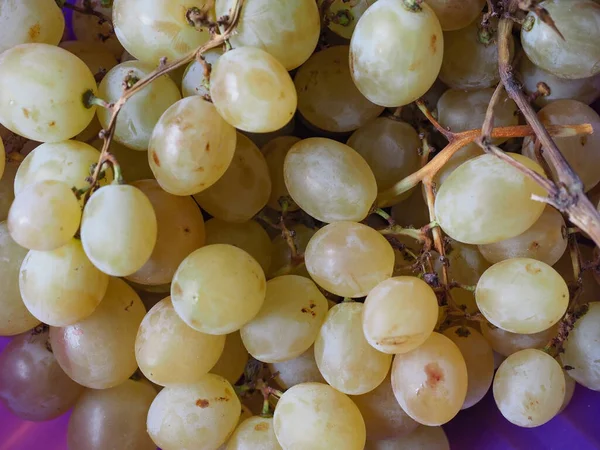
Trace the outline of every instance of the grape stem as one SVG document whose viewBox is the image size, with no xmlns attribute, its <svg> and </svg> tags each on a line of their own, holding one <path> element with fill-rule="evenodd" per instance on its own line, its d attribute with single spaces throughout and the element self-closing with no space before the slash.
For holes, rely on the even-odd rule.
<svg viewBox="0 0 600 450">
<path fill-rule="evenodd" d="M 82 7 L 72 4 L 66 2 L 66 0 L 57 0 L 58 5 L 63 8 L 70 9 L 79 13 L 94 16 L 100 19 L 100 23 L 109 23 L 112 29 L 111 18 L 99 11 L 96 11 L 91 5 L 87 4 L 87 6 Z"/>
</svg>

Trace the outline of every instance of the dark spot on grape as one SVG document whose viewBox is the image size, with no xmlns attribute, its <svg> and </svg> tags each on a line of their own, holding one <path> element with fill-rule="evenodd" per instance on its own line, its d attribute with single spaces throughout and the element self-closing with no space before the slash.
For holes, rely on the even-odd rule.
<svg viewBox="0 0 600 450">
<path fill-rule="evenodd" d="M 256 425 L 255 425 L 254 429 L 257 431 L 267 431 L 269 428 L 269 424 L 266 422 L 262 422 Z"/>
<path fill-rule="evenodd" d="M 586 135 L 584 135 L 580 137 L 580 142 L 581 146 L 585 146 L 588 140 L 588 136 Z"/>
<path fill-rule="evenodd" d="M 534 241 L 529 245 L 528 250 L 530 251 L 534 251 L 540 248 L 542 246 L 536 241 Z"/>
<path fill-rule="evenodd" d="M 379 345 L 400 345 L 406 342 L 407 342 L 408 338 L 405 336 L 390 336 L 392 337 L 387 337 L 375 342 Z"/>
<path fill-rule="evenodd" d="M 210 144 L 211 143 L 207 142 L 205 147 L 205 151 L 208 152 L 210 152 Z"/>
<path fill-rule="evenodd" d="M 541 269 L 537 267 L 530 263 L 525 266 L 526 271 L 531 274 L 534 275 L 535 275 L 541 272 Z"/>
<path fill-rule="evenodd" d="M 28 31 L 28 35 L 31 40 L 36 41 L 39 37 L 41 33 L 41 27 L 39 23 L 37 23 L 30 27 Z"/>
<path fill-rule="evenodd" d="M 430 42 L 430 48 L 432 52 L 433 53 L 435 54 L 437 50 L 437 35 L 433 34 L 431 37 Z"/>
<path fill-rule="evenodd" d="M 22 108 L 23 113 L 25 117 L 25 118 L 29 118 L 29 114 L 30 114 L 28 109 L 24 108 Z"/>
<path fill-rule="evenodd" d="M 56 123 L 55 121 L 51 121 L 48 125 L 51 127 L 53 127 L 57 124 Z"/>
<path fill-rule="evenodd" d="M 183 231 L 185 232 L 183 233 L 190 233 L 191 231 L 189 227 L 184 227 Z"/>
<path fill-rule="evenodd" d="M 172 291 L 173 295 L 181 295 L 183 292 L 181 287 L 178 283 L 174 283 L 172 286 Z"/>
<path fill-rule="evenodd" d="M 417 62 L 413 62 L 408 66 L 408 70 L 410 71 L 414 71 L 419 67 L 419 63 Z"/>
<path fill-rule="evenodd" d="M 204 167 L 199 167 L 195 170 L 198 172 L 202 172 L 200 173 L 204 172 L 205 168 L 204 170 Z"/>
<path fill-rule="evenodd" d="M 531 421 L 532 421 L 532 416 L 528 416 L 528 420 Z"/>
<path fill-rule="evenodd" d="M 315 308 L 316 306 L 317 305 L 313 302 L 312 301 L 309 305 L 310 308 Z"/>
<path fill-rule="evenodd" d="M 127 307 L 125 307 L 125 311 L 127 311 L 128 312 L 133 305 L 134 301 L 133 303 L 133 299 Z"/>
<path fill-rule="evenodd" d="M 230 398 L 226 397 L 219 397 L 215 398 L 216 401 L 225 402 L 231 401 L 230 400 Z"/>
<path fill-rule="evenodd" d="M 424 369 L 427 376 L 427 385 L 431 388 L 436 388 L 439 382 L 444 381 L 444 373 L 442 369 L 438 363 L 434 362 L 426 365 Z"/>
<path fill-rule="evenodd" d="M 230 389 L 226 388 L 225 389 L 225 395 L 232 397 L 233 395 L 232 391 Z"/>
<path fill-rule="evenodd" d="M 302 313 L 311 314 L 314 318 L 316 315 L 316 313 L 310 309 L 305 307 L 304 306 L 301 310 Z"/>
<path fill-rule="evenodd" d="M 207 408 L 210 404 L 208 400 L 204 399 L 198 399 L 195 404 L 199 407 L 202 408 Z"/>
<path fill-rule="evenodd" d="M 152 156 L 153 160 L 157 167 L 160 167 L 160 161 L 156 152 L 154 151 L 152 151 Z"/>
</svg>

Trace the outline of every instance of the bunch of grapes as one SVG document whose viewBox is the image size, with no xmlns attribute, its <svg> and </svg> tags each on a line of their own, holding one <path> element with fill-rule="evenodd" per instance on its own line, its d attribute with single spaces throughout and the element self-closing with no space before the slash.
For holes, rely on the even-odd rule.
<svg viewBox="0 0 600 450">
<path fill-rule="evenodd" d="M 15 336 L 0 357 L 0 399 L 16 416 L 33 421 L 50 420 L 72 409 L 68 431 L 69 450 L 135 449 L 192 450 L 344 450 L 449 449 L 442 426 L 491 392 L 502 415 L 516 426 L 537 428 L 565 409 L 577 384 L 600 391 L 600 217 L 600 117 L 590 105 L 600 97 L 600 2 L 593 0 L 281 0 L 0 0 L 0 336 Z M 72 27 L 65 29 L 66 12 L 72 15 Z"/>
</svg>

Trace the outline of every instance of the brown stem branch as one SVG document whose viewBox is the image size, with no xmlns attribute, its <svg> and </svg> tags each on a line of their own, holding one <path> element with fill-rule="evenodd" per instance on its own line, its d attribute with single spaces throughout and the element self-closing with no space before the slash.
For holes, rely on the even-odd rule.
<svg viewBox="0 0 600 450">
<path fill-rule="evenodd" d="M 92 8 L 82 7 L 72 4 L 64 2 L 63 8 L 71 9 L 72 10 L 78 12 L 82 14 L 90 15 L 94 16 L 98 18 L 103 22 L 107 22 L 112 26 L 111 18 L 103 13 Z"/>
<path fill-rule="evenodd" d="M 425 116 L 431 124 L 435 127 L 437 131 L 444 135 L 449 142 L 452 142 L 455 138 L 455 133 L 448 130 L 441 125 L 433 115 L 431 111 L 428 108 L 423 100 L 420 99 L 415 102 L 419 109 Z"/>
</svg>

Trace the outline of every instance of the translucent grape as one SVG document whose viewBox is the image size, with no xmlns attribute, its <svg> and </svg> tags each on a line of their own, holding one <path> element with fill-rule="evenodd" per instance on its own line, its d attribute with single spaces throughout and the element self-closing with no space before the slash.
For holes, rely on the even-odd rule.
<svg viewBox="0 0 600 450">
<path fill-rule="evenodd" d="M 227 334 L 238 330 L 256 316 L 265 300 L 266 286 L 264 272 L 258 263 L 248 253 L 234 246 L 223 244 L 214 244 L 202 248 L 189 255 L 180 265 L 174 277 L 171 289 L 172 302 L 179 316 L 191 327 L 199 331 L 210 334 Z"/>
<path fill-rule="evenodd" d="M 53 0 L 3 0 L 0 6 L 0 54 L 5 51 L 17 45 L 27 43 L 44 43 L 56 46 L 62 38 L 65 26 L 65 21 L 61 10 Z"/>
<path fill-rule="evenodd" d="M 466 162 L 449 175 L 439 190 L 435 202 L 435 212 L 439 223 L 443 230 L 455 240 L 470 244 L 488 244 L 511 238 L 524 232 L 534 224 L 543 212 L 545 204 L 531 199 L 531 195 L 545 196 L 545 190 L 534 181 L 509 164 L 492 155 L 482 155 Z M 513 158 L 538 173 L 544 173 L 538 164 L 526 157 L 518 154 L 509 154 Z"/>
<path fill-rule="evenodd" d="M 31 185 L 24 189 L 17 197 L 10 208 L 7 223 L 11 236 L 20 246 L 33 250 L 47 251 L 56 249 L 68 243 L 78 230 L 81 218 L 81 210 L 77 199 L 67 184 L 59 181 L 45 180 Z"/>
<path fill-rule="evenodd" d="M 376 0 L 357 0 L 350 2 L 343 0 L 333 0 L 328 9 L 331 18 L 327 24 L 328 28 L 336 34 L 346 39 L 351 39 L 353 33 L 357 23 L 360 18 L 364 13 Z M 323 8 L 324 0 L 318 0 L 319 8 Z"/>
<path fill-rule="evenodd" d="M 505 357 L 507 357 L 521 350 L 528 349 L 542 349 L 557 333 L 557 326 L 553 326 L 541 332 L 529 334 L 525 334 L 511 333 L 486 322 L 481 324 L 481 330 L 483 335 L 490 344 L 495 352 Z"/>
<path fill-rule="evenodd" d="M 430 221 L 429 212 L 423 196 L 420 191 L 415 190 L 409 195 L 407 199 L 392 207 L 392 216 L 398 225 L 405 227 L 414 227 L 419 228 L 429 223 Z"/>
<path fill-rule="evenodd" d="M 330 132 L 349 132 L 357 129 L 378 116 L 383 112 L 384 107 L 373 104 L 360 92 L 353 82 L 348 63 L 349 53 L 349 46 L 333 46 L 314 54 L 297 72 L 294 78 L 294 82 L 298 96 L 298 110 L 309 123 L 318 128 Z"/>
<path fill-rule="evenodd" d="M 225 343 L 225 336 L 217 336 L 201 333 L 187 326 L 179 317 L 173 307 L 171 300 L 168 296 L 153 307 L 145 316 L 138 331 L 135 346 L 136 360 L 141 370 L 150 381 L 163 386 L 175 384 L 185 384 L 198 382 L 217 362 L 223 351 Z"/>
<path fill-rule="evenodd" d="M 210 95 L 210 83 L 206 78 L 204 65 L 195 60 L 187 66 L 182 79 L 181 87 L 184 98 L 195 95 L 204 96 Z M 224 52 L 218 48 L 203 53 L 203 56 L 207 64 L 214 65 L 217 60 Z"/>
<path fill-rule="evenodd" d="M 212 185 L 194 196 L 202 208 L 216 218 L 230 222 L 246 222 L 254 216 L 266 205 L 271 193 L 271 183 L 268 166 L 263 155 L 255 144 L 247 137 L 238 133 L 235 151 L 232 161 L 223 176 Z"/>
<path fill-rule="evenodd" d="M 377 185 L 373 173 L 362 156 L 348 146 L 333 140 L 324 138 L 309 138 L 301 141 L 292 147 L 286 157 L 284 167 L 285 183 L 293 200 L 305 211 L 318 220 L 329 223 L 344 220 L 361 221 L 367 216 L 377 194 Z"/>
<path fill-rule="evenodd" d="M 319 383 L 304 383 L 295 386 L 285 392 L 279 401 L 275 410 L 274 419 L 274 428 L 277 439 L 283 448 L 304 448 L 314 450 L 342 449 L 347 450 L 363 450 L 366 441 L 364 420 L 355 404 L 344 394 L 327 385 Z"/>
<path fill-rule="evenodd" d="M 352 36 L 350 47 L 350 67 L 352 76 L 357 87 L 373 103 L 384 106 L 391 107 L 407 105 L 422 96 L 433 84 L 440 70 L 443 56 L 443 35 L 440 23 L 430 6 L 423 4 L 412 10 L 406 7 L 402 0 L 379 0 L 368 9 L 361 17 Z"/>
<path fill-rule="evenodd" d="M 569 301 L 569 291 L 566 283 L 556 270 L 545 263 L 528 258 L 513 258 L 495 264 L 483 274 L 478 283 L 475 293 L 478 307 L 484 316 L 494 325 L 510 332 L 528 334 L 541 332 L 558 322 L 565 312 Z"/>
<path fill-rule="evenodd" d="M 271 244 L 271 265 L 268 274 L 268 278 L 272 278 L 281 271 L 293 266 L 289 274 L 305 276 L 310 278 L 305 264 L 294 265 L 292 259 L 291 250 L 286 240 L 282 235 L 278 235 L 273 240 Z M 298 254 L 304 254 L 307 246 L 310 240 L 317 230 L 304 226 L 306 225 L 298 224 L 288 228 L 294 233 L 293 240 Z"/>
<path fill-rule="evenodd" d="M 103 45 L 95 42 L 85 41 L 62 41 L 59 46 L 64 49 L 72 53 L 82 60 L 88 67 L 94 76 L 105 74 L 118 64 L 116 57 Z"/>
<path fill-rule="evenodd" d="M 284 200 L 288 202 L 287 211 L 294 211 L 299 208 L 291 199 L 287 188 L 285 184 L 284 173 L 284 166 L 285 158 L 292 146 L 300 141 L 300 138 L 292 136 L 280 136 L 268 142 L 261 150 L 266 160 L 272 185 L 270 197 L 267 203 L 269 207 L 278 211 L 282 211 L 281 200 Z"/>
<path fill-rule="evenodd" d="M 452 155 L 446 164 L 434 175 L 433 180 L 435 183 L 436 188 L 438 190 L 451 173 L 467 161 L 484 154 L 484 151 L 479 146 L 470 144 L 458 150 L 454 155 Z M 423 196 L 425 195 L 425 191 L 422 187 Z"/>
<path fill-rule="evenodd" d="M 449 265 L 449 272 L 453 280 L 465 285 L 475 285 L 483 273 L 492 265 L 482 256 L 477 247 L 461 243 L 450 239 L 447 243 L 447 250 L 446 255 Z M 442 262 L 438 259 L 434 263 L 434 268 L 440 275 L 442 271 Z"/>
<path fill-rule="evenodd" d="M 141 91 L 133 95 L 121 109 L 117 119 L 114 138 L 118 142 L 132 149 L 144 151 L 148 149 L 151 136 L 156 125 L 164 112 L 181 98 L 180 91 L 170 77 L 163 76 L 155 80 Z M 154 66 L 137 61 L 128 61 L 117 66 L 110 70 L 99 85 L 98 96 L 109 103 L 116 103 L 123 93 L 125 80 L 129 77 L 136 79 L 142 79 L 154 70 Z M 114 111 L 106 108 L 98 108 L 98 117 L 103 128 L 107 130 Z"/>
<path fill-rule="evenodd" d="M 114 155 L 119 163 L 125 180 L 128 182 L 132 182 L 140 180 L 153 179 L 154 175 L 150 167 L 147 153 L 138 151 L 132 150 L 113 141 L 110 147 L 110 153 Z M 97 140 L 91 144 L 96 148 L 102 148 L 102 140 Z"/>
<path fill-rule="evenodd" d="M 562 369 L 555 359 L 546 353 L 535 349 L 526 349 L 509 356 L 500 366 L 494 378 L 493 389 L 494 398 L 499 409 L 503 416 L 513 424 L 523 427 L 537 427 L 547 422 L 557 414 L 563 402 L 565 393 L 565 380 Z"/>
<path fill-rule="evenodd" d="M 82 387 L 70 379 L 59 366 L 49 346 L 48 329 L 40 326 L 29 332 L 15 337 L 8 345 L 0 355 L 0 399 L 13 414 L 24 420 L 33 421 L 43 421 L 50 420 L 59 416 L 71 408 L 83 391 Z"/>
<path fill-rule="evenodd" d="M 249 358 L 248 352 L 244 345 L 239 332 L 236 332 L 226 335 L 225 345 L 220 358 L 211 370 L 211 373 L 221 376 L 229 381 L 233 385 L 238 381 L 244 372 L 244 370 Z"/>
<path fill-rule="evenodd" d="M 234 433 L 228 441 L 226 450 L 280 450 L 282 449 L 278 442 L 273 429 L 273 418 L 255 417 L 251 417 L 240 424 L 236 429 Z"/>
<path fill-rule="evenodd" d="M 156 216 L 157 224 L 157 240 L 149 260 L 135 273 L 126 277 L 132 281 L 146 285 L 158 285 L 170 283 L 179 265 L 190 253 L 204 245 L 205 241 L 205 226 L 201 212 L 191 197 L 181 197 L 172 195 L 162 190 L 155 180 L 142 180 L 131 184 L 136 187 L 150 200 Z"/>
<path fill-rule="evenodd" d="M 84 95 L 96 92 L 96 83 L 93 75 L 85 63 L 68 51 L 52 45 L 44 44 L 21 44 L 6 51 L 0 55 L 0 85 L 4 86 L 0 93 L 0 123 L 10 130 L 26 138 L 43 142 L 56 142 L 68 139 L 78 134 L 88 126 L 95 114 L 96 107 L 87 108 L 84 101 Z M 40 76 L 40 74 L 52 74 L 52 76 Z"/>
<path fill-rule="evenodd" d="M 240 413 L 241 404 L 230 383 L 219 375 L 207 374 L 198 382 L 193 384 L 169 386 L 162 390 L 154 400 L 148 413 L 147 424 L 148 432 L 155 444 L 165 450 L 178 450 L 183 448 L 196 449 L 215 449 L 225 442 L 236 426 Z"/>
<path fill-rule="evenodd" d="M 244 345 L 252 356 L 260 361 L 270 363 L 286 361 L 299 356 L 312 346 L 316 339 L 328 309 L 327 301 L 312 280 L 304 277 L 293 275 L 288 275 L 275 278 L 267 282 L 266 295 L 263 305 L 257 315 L 248 323 L 241 328 L 241 335 Z"/>
<path fill-rule="evenodd" d="M 111 21 L 105 21 L 93 15 L 81 13 L 73 10 L 72 21 L 73 31 L 78 41 L 92 42 L 101 44 L 105 48 L 112 53 L 115 57 L 120 59 L 124 51 L 122 46 L 114 32 Z M 100 0 L 91 0 L 90 3 L 94 10 L 103 14 L 108 17 L 112 17 L 112 7 L 103 7 Z M 84 7 L 87 0 L 76 0 L 75 4 L 80 7 Z"/>
<path fill-rule="evenodd" d="M 299 384 L 312 382 L 327 383 L 320 372 L 315 360 L 314 349 L 312 345 L 309 349 L 297 357 L 286 361 L 269 364 L 268 366 L 275 379 L 276 383 L 284 389 L 288 389 Z"/>
<path fill-rule="evenodd" d="M 311 55 L 315 49 L 320 33 L 320 22 L 319 11 L 314 0 L 288 0 L 284 2 L 273 2 L 269 0 L 249 0 L 244 5 L 241 12 L 239 24 L 230 40 L 234 47 L 257 47 L 273 55 L 288 71 L 296 68 L 303 64 Z M 229 14 L 235 5 L 235 0 L 216 0 L 216 13 L 217 17 Z"/>
<path fill-rule="evenodd" d="M 367 442 L 364 450 L 450 450 L 449 441 L 442 427 L 438 426 L 433 427 L 427 426 L 419 426 L 416 430 L 409 434 L 399 438 L 386 440 L 372 441 Z"/>
<path fill-rule="evenodd" d="M 3 175 L 0 179 L 0 220 L 4 221 L 7 219 L 9 210 L 15 198 L 14 191 L 14 179 L 20 163 L 8 161 L 5 165 Z"/>
<path fill-rule="evenodd" d="M 554 265 L 564 253 L 567 247 L 567 237 L 565 221 L 560 213 L 550 206 L 546 206 L 540 218 L 525 232 L 513 238 L 494 243 L 478 246 L 481 253 L 490 263 L 495 263 L 512 258 L 530 258 L 538 260 L 550 265 Z"/>
<path fill-rule="evenodd" d="M 241 47 L 227 52 L 216 61 L 211 74 L 210 94 L 216 108 L 221 116 L 230 124 L 238 129 L 251 132 L 264 133 L 278 130 L 287 124 L 294 115 L 297 105 L 297 94 L 292 80 L 286 70 L 277 59 L 270 54 L 258 48 L 248 47 Z M 276 9 L 271 6 L 267 11 Z M 287 1 L 280 5 L 288 5 Z M 281 41 L 280 35 L 277 40 Z"/>
<path fill-rule="evenodd" d="M 392 387 L 395 396 L 401 407 L 408 415 L 421 424 L 431 426 L 444 424 L 450 420 L 459 412 L 466 398 L 467 388 L 467 368 L 463 357 L 458 347 L 449 339 L 443 335 L 434 332 L 421 346 L 410 352 L 395 356 L 392 368 Z"/>
<path fill-rule="evenodd" d="M 128 380 L 113 388 L 101 390 L 86 390 L 77 402 L 69 421 L 67 437 L 68 445 L 70 450 L 102 450 L 124 446 L 128 449 L 135 450 L 155 450 L 156 447 L 150 438 L 146 430 L 146 420 L 147 412 L 157 393 L 148 382 Z"/>
<path fill-rule="evenodd" d="M 173 105 L 162 115 L 153 132 L 148 151 L 148 159 L 153 173 L 163 189 L 174 195 L 192 195 L 205 189 L 221 178 L 231 163 L 236 146 L 236 133 L 234 128 L 223 120 L 213 105 L 198 96 L 192 96 L 181 100 Z"/>
<path fill-rule="evenodd" d="M 247 419 L 254 417 L 252 411 L 247 407 L 243 404 L 242 403 L 241 409 L 241 413 L 238 421 L 236 427 L 237 427 Z M 227 448 L 227 441 L 221 445 L 217 450 L 226 450 Z"/>
<path fill-rule="evenodd" d="M 485 4 L 485 0 L 427 0 L 427 4 L 431 7 L 438 18 L 440 22 L 441 26 L 444 31 L 449 31 L 462 29 L 474 22 L 482 10 Z"/>
<path fill-rule="evenodd" d="M 73 325 L 60 328 L 51 328 L 50 336 L 51 346 L 61 368 L 76 382 L 92 389 L 104 389 L 116 386 L 127 380 L 135 371 L 137 367 L 134 348 L 136 333 L 145 313 L 145 308 L 135 291 L 120 279 L 110 278 L 106 294 L 97 309 L 87 318 Z"/>
<path fill-rule="evenodd" d="M 562 37 L 532 12 L 529 13 L 521 30 L 521 41 L 526 54 L 533 63 L 543 69 L 561 78 L 574 79 L 586 78 L 600 73 L 600 50 L 596 44 L 600 39 L 600 5 L 591 0 L 545 0 L 541 6 L 546 9 L 561 32 Z"/>
</svg>

